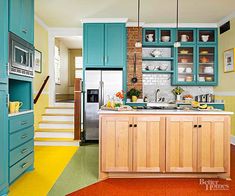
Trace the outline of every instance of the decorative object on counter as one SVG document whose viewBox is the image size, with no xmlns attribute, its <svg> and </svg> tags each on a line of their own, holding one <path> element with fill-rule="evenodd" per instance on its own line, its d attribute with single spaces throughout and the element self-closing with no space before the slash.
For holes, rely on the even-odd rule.
<svg viewBox="0 0 235 196">
<path fill-rule="evenodd" d="M 134 52 L 134 69 L 133 78 L 131 80 L 132 83 L 137 83 L 138 80 L 136 76 L 136 52 Z"/>
<path fill-rule="evenodd" d="M 181 99 L 181 95 L 184 91 L 183 88 L 180 87 L 178 86 L 172 90 L 173 93 L 176 97 L 176 101 L 180 101 Z"/>
<path fill-rule="evenodd" d="M 140 0 L 138 0 L 138 39 L 136 43 L 135 44 L 136 49 L 137 48 L 141 48 L 142 46 L 140 35 L 140 24 L 139 26 L 140 20 Z"/>
<path fill-rule="evenodd" d="M 181 42 L 180 44 L 178 36 L 179 26 L 179 0 L 177 0 L 176 3 L 177 3 L 176 10 L 176 42 L 174 43 L 174 47 L 177 48 L 181 46 Z"/>
<path fill-rule="evenodd" d="M 185 34 L 182 34 L 181 37 L 181 42 L 188 42 L 189 38 L 189 36 Z"/>
<path fill-rule="evenodd" d="M 161 37 L 162 41 L 163 42 L 169 42 L 170 40 L 170 36 L 163 36 Z"/>
<path fill-rule="evenodd" d="M 106 109 L 104 108 L 111 109 L 116 109 L 122 106 L 123 104 L 124 95 L 124 91 L 122 91 L 124 90 L 120 91 L 115 94 L 115 99 L 113 96 L 112 99 L 109 95 L 108 98 L 108 100 L 106 104 L 107 105 L 102 106 L 102 109 Z"/>
<path fill-rule="evenodd" d="M 205 57 L 201 57 L 200 60 L 201 63 L 208 63 L 209 62 L 209 58 Z"/>
<path fill-rule="evenodd" d="M 203 42 L 207 42 L 209 39 L 209 35 L 201 35 L 201 38 Z"/>
<path fill-rule="evenodd" d="M 10 114 L 14 113 L 18 113 L 20 108 L 21 106 L 22 108 L 23 103 L 18 101 L 13 101 L 15 102 L 10 102 L 9 104 L 9 108 Z"/>
<path fill-rule="evenodd" d="M 233 72 L 234 70 L 235 54 L 235 48 L 231 48 L 233 49 L 226 50 L 224 53 L 224 71 L 225 73 L 229 72 Z"/>
<path fill-rule="evenodd" d="M 152 50 L 150 54 L 154 57 L 162 57 L 162 51 L 160 50 L 155 49 L 153 50 Z"/>
<path fill-rule="evenodd" d="M 141 92 L 138 90 L 134 88 L 131 88 L 133 89 L 129 89 L 131 90 L 127 92 L 127 96 L 130 97 L 132 102 L 136 102 L 138 100 L 138 96 L 139 97 Z"/>
<path fill-rule="evenodd" d="M 34 54 L 35 55 L 34 58 L 34 68 L 35 72 L 40 73 L 42 73 L 42 52 L 38 51 L 40 50 L 35 49 Z"/>
</svg>

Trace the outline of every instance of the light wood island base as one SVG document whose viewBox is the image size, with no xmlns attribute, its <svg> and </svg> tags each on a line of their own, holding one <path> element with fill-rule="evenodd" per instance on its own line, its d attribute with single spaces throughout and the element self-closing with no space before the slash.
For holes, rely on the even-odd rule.
<svg viewBox="0 0 235 196">
<path fill-rule="evenodd" d="M 215 113 L 205 113 L 197 112 L 190 114 L 186 113 L 168 114 L 151 113 L 151 114 L 146 113 L 110 112 L 101 111 L 99 118 L 100 122 L 99 133 L 99 179 L 102 180 L 109 178 L 218 178 L 230 180 L 230 130 L 231 132 L 230 117 L 231 113 L 227 112 Z"/>
</svg>

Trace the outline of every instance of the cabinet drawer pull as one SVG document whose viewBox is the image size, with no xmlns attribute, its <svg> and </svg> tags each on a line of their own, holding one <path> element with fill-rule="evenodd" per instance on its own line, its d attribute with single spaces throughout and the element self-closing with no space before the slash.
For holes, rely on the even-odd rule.
<svg viewBox="0 0 235 196">
<path fill-rule="evenodd" d="M 24 154 L 29 150 L 26 148 L 22 150 L 21 153 L 22 154 Z"/>
<path fill-rule="evenodd" d="M 129 127 L 132 127 L 134 125 L 130 124 L 129 123 Z"/>
<path fill-rule="evenodd" d="M 28 162 L 27 162 L 21 165 L 23 166 L 20 167 L 25 168 L 28 164 Z"/>
<path fill-rule="evenodd" d="M 25 125 L 29 122 L 26 121 L 21 121 L 21 125 Z"/>
<path fill-rule="evenodd" d="M 21 136 L 21 139 L 24 139 L 28 137 L 28 136 L 29 135 L 25 134 Z"/>
<path fill-rule="evenodd" d="M 137 124 L 134 124 L 134 127 L 137 127 Z"/>
</svg>

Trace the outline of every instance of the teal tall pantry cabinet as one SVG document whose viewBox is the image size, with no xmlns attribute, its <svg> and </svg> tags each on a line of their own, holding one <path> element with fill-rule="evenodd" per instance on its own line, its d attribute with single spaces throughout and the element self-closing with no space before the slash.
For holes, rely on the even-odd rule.
<svg viewBox="0 0 235 196">
<path fill-rule="evenodd" d="M 5 195 L 8 191 L 8 125 L 7 106 L 8 102 L 7 89 L 7 73 L 8 51 L 8 1 L 6 0 L 1 0 L 0 3 L 0 195 Z"/>
</svg>

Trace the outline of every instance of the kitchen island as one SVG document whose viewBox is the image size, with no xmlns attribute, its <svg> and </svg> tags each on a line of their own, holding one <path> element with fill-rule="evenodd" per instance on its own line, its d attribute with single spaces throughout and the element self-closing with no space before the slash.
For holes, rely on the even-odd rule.
<svg viewBox="0 0 235 196">
<path fill-rule="evenodd" d="M 99 110 L 99 137 L 100 141 L 99 156 L 99 179 L 114 178 L 193 178 L 218 178 L 230 179 L 230 134 L 231 130 L 230 119 L 232 112 L 218 111 L 197 111 L 191 110 L 187 111 L 179 110 L 144 110 L 120 111 L 111 111 Z"/>
</svg>

